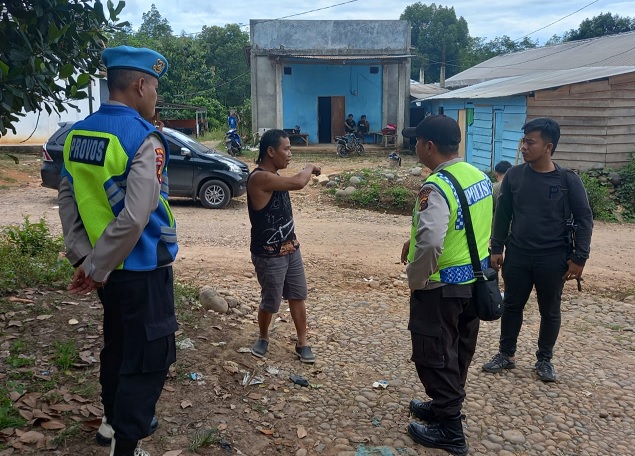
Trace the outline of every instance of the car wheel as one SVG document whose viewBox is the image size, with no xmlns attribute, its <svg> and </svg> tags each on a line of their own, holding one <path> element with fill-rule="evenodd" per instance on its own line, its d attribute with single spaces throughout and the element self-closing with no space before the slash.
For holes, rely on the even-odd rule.
<svg viewBox="0 0 635 456">
<path fill-rule="evenodd" d="M 229 202 L 231 198 L 231 193 L 229 187 L 223 182 L 217 180 L 213 180 L 204 183 L 199 192 L 199 198 L 204 207 L 214 209 L 220 209 L 226 206 Z"/>
</svg>

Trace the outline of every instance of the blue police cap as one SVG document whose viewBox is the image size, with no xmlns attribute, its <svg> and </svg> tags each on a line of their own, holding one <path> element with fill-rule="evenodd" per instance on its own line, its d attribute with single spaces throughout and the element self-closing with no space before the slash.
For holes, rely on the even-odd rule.
<svg viewBox="0 0 635 456">
<path fill-rule="evenodd" d="M 107 69 L 128 69 L 140 71 L 151 75 L 157 78 L 159 78 L 167 72 L 168 66 L 167 59 L 159 53 L 151 49 L 126 46 L 119 46 L 105 49 L 102 54 L 102 60 Z"/>
</svg>

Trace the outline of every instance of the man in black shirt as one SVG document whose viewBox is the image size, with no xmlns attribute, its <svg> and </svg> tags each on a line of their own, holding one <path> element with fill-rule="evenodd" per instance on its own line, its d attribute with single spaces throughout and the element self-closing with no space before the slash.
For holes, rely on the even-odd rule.
<svg viewBox="0 0 635 456">
<path fill-rule="evenodd" d="M 280 176 L 277 171 L 287 168 L 292 158 L 290 141 L 287 133 L 282 130 L 272 129 L 264 133 L 260 141 L 259 157 L 255 160 L 258 165 L 249 176 L 247 187 L 247 199 L 250 222 L 252 226 L 250 250 L 252 259 L 261 289 L 261 301 L 258 313 L 259 337 L 250 352 L 255 356 L 261 358 L 267 353 L 269 342 L 269 327 L 273 314 L 278 312 L 282 298 L 288 299 L 290 311 L 296 330 L 298 341 L 295 348 L 295 353 L 303 363 L 315 363 L 315 357 L 307 341 L 307 317 L 305 303 L 307 296 L 307 286 L 300 248 L 294 229 L 294 222 L 289 191 L 302 189 L 307 185 L 313 175 L 320 175 L 320 168 L 313 164 L 307 164 L 302 171 L 292 176 Z"/>
<path fill-rule="evenodd" d="M 561 297 L 565 280 L 580 279 L 589 254 L 593 223 L 592 214 L 584 186 L 576 174 L 557 165 L 552 160 L 560 135 L 559 125 L 550 118 L 537 118 L 523 125 L 524 136 L 521 150 L 525 163 L 510 169 L 503 179 L 495 213 L 491 249 L 491 265 L 497 269 L 501 268 L 505 285 L 504 310 L 502 318 L 499 351 L 482 369 L 487 372 L 495 373 L 516 367 L 515 360 L 516 343 L 522 325 L 524 308 L 534 285 L 541 317 L 535 368 L 539 379 L 546 382 L 556 381 L 555 369 L 551 361 L 561 322 Z M 571 212 L 577 224 L 575 251 L 568 247 L 567 210 Z"/>
<path fill-rule="evenodd" d="M 350 133 L 354 133 L 356 128 L 356 121 L 355 123 L 353 114 L 349 114 L 346 120 L 345 121 L 345 131 L 347 134 Z"/>
</svg>

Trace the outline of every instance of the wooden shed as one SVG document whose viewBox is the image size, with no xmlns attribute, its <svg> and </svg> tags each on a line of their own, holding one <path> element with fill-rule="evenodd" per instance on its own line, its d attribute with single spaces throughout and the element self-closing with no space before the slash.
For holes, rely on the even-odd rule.
<svg viewBox="0 0 635 456">
<path fill-rule="evenodd" d="M 595 168 L 617 168 L 626 164 L 635 150 L 635 31 L 621 34 L 548 46 L 497 56 L 449 78 L 446 86 L 455 90 L 425 99 L 421 102 L 428 113 L 444 112 L 458 121 L 464 133 L 466 159 L 482 169 L 491 169 L 501 158 L 515 163 L 518 159 L 522 125 L 528 120 L 538 117 L 551 117 L 561 125 L 561 138 L 553 159 L 565 166 L 580 170 Z"/>
</svg>

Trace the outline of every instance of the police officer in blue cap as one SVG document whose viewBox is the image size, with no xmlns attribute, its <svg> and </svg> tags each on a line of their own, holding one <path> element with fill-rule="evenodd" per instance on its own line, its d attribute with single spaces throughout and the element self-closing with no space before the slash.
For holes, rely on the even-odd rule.
<svg viewBox="0 0 635 456">
<path fill-rule="evenodd" d="M 95 113 L 75 124 L 64 145 L 64 165 L 59 192 L 59 208 L 68 258 L 77 269 L 68 288 L 69 292 L 84 294 L 96 290 L 104 309 L 103 325 L 104 345 L 100 355 L 100 378 L 104 416 L 97 440 L 111 446 L 110 456 L 150 456 L 137 444 L 156 428 L 155 411 L 170 365 L 176 360 L 175 333 L 178 327 L 174 309 L 172 264 L 178 251 L 175 222 L 168 201 L 167 167 L 169 148 L 165 138 L 149 121 L 154 116 L 159 78 L 167 72 L 168 64 L 164 56 L 150 49 L 121 46 L 104 50 L 102 58 L 107 70 L 109 100 Z"/>
</svg>

